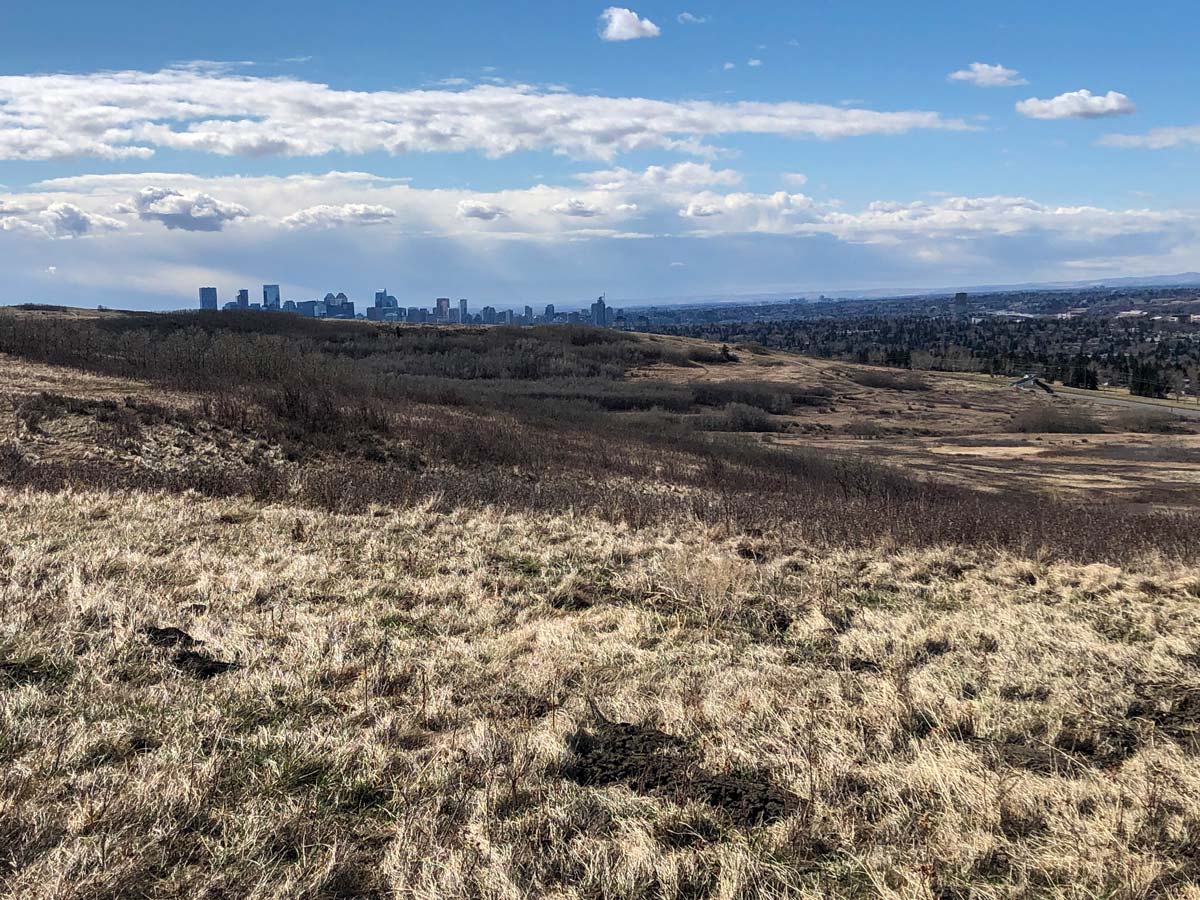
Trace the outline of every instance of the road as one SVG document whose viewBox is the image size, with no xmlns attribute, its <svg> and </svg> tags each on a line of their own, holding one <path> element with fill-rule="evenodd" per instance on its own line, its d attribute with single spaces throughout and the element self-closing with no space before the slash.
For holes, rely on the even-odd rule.
<svg viewBox="0 0 1200 900">
<path fill-rule="evenodd" d="M 1169 402 L 1120 396 L 1098 391 L 1091 391 L 1055 386 L 1054 390 L 1057 395 L 1099 404 L 1134 409 L 1145 412 L 1155 412 L 1167 415 L 1176 415 L 1183 418 L 1200 419 L 1200 407 Z"/>
</svg>

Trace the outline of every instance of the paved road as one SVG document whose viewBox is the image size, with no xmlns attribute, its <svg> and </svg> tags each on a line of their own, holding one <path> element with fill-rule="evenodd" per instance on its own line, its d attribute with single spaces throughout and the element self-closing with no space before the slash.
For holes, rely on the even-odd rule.
<svg viewBox="0 0 1200 900">
<path fill-rule="evenodd" d="M 1200 419 L 1200 406 L 1159 402 L 1128 397 L 1116 396 L 1107 393 L 1059 387 L 1053 389 L 1057 395 L 1073 399 L 1079 399 L 1098 404 L 1128 408 L 1146 412 L 1152 412 L 1192 419 Z"/>
</svg>

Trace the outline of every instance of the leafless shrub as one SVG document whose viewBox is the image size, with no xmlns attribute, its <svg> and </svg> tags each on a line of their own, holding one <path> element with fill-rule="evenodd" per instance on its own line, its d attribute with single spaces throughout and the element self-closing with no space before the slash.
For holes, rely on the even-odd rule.
<svg viewBox="0 0 1200 900">
<path fill-rule="evenodd" d="M 1025 433 L 1056 433 L 1085 434 L 1102 433 L 1104 429 L 1099 422 L 1086 413 L 1079 410 L 1051 405 L 1047 403 L 1035 403 L 1013 416 L 1012 423 L 1013 431 Z"/>
</svg>

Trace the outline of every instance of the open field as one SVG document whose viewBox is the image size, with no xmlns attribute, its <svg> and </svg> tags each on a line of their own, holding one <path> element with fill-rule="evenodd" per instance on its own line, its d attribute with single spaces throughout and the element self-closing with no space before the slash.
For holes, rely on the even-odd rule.
<svg viewBox="0 0 1200 900">
<path fill-rule="evenodd" d="M 807 406 L 781 418 L 774 443 L 832 452 L 861 454 L 940 481 L 987 491 L 1033 490 L 1069 499 L 1139 508 L 1188 509 L 1200 505 L 1200 424 L 1163 402 L 1135 400 L 1084 391 L 1056 389 L 1056 396 L 1010 388 L 1011 379 L 928 372 L 905 374 L 761 349 L 758 353 L 738 351 L 738 363 L 696 371 L 655 365 L 640 375 L 688 382 L 729 379 L 818 384 L 827 392 L 827 403 Z M 1045 430 L 1022 432 L 1015 429 L 1030 410 L 1046 412 Z M 1080 433 L 1054 433 L 1055 420 L 1083 426 Z"/>
<path fill-rule="evenodd" d="M 1200 829 L 1200 780 L 1196 776 L 1200 571 L 1161 560 L 1125 567 L 1042 562 L 967 550 L 824 552 L 771 539 L 729 540 L 694 523 L 635 531 L 586 518 L 393 510 L 349 517 L 239 500 L 4 492 L 0 694 L 0 882 L 10 898 L 195 897 L 820 897 L 1194 896 Z"/>
<path fill-rule="evenodd" d="M 1200 529 L 1186 460 L 1198 447 L 1188 424 L 1132 423 L 1115 411 L 969 382 L 665 339 L 566 330 L 390 329 L 266 318 L 76 317 L 80 330 L 61 330 L 55 315 L 1 318 L 0 449 L 0 898 L 31 898 L 563 898 L 1200 898 Z"/>
</svg>

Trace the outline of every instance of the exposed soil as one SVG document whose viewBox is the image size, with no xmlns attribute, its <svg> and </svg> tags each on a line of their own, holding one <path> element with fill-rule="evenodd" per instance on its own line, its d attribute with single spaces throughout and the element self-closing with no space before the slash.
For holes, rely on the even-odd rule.
<svg viewBox="0 0 1200 900">
<path fill-rule="evenodd" d="M 698 800 L 725 811 L 736 826 L 749 827 L 770 823 L 796 810 L 801 799 L 772 783 L 762 772 L 716 774 L 703 769 L 693 748 L 681 739 L 652 727 L 620 722 L 601 721 L 591 729 L 581 727 L 567 739 L 575 758 L 564 770 L 564 777 L 586 787 L 622 784 L 639 793 L 663 796 L 682 802 Z"/>
</svg>

